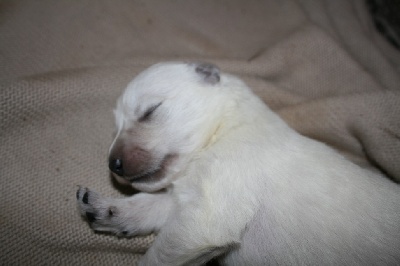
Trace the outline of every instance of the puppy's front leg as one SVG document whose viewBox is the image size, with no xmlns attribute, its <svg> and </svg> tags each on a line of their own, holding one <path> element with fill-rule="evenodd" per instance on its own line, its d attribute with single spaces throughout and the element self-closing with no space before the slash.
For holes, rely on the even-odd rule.
<svg viewBox="0 0 400 266">
<path fill-rule="evenodd" d="M 235 241 L 227 239 L 221 242 L 218 236 L 210 236 L 207 232 L 195 227 L 189 226 L 181 221 L 173 221 L 169 220 L 165 227 L 163 227 L 150 248 L 141 259 L 139 263 L 140 266 L 144 266 L 161 265 L 165 266 L 194 265 L 203 265 L 212 259 L 224 253 L 239 243 Z"/>
<path fill-rule="evenodd" d="M 173 202 L 168 192 L 162 192 L 150 194 L 148 193 L 140 193 L 128 198 L 117 199 L 104 197 L 93 191 L 86 188 L 79 188 L 77 194 L 78 206 L 82 215 L 86 217 L 92 228 L 96 231 L 101 231 L 114 233 L 120 236 L 144 235 L 159 231 L 167 219 L 173 207 Z"/>
</svg>

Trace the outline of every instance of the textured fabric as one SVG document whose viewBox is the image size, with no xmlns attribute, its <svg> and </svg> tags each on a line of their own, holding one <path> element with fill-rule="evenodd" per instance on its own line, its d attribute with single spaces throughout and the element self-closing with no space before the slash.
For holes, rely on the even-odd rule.
<svg viewBox="0 0 400 266">
<path fill-rule="evenodd" d="M 354 0 L 322 1 L 231 1 L 88 1 L 14 1 L 0 1 L 0 135 L 1 177 L 0 200 L 0 264 L 9 265 L 95 265 L 132 265 L 144 252 L 154 237 L 140 237 L 128 239 L 93 233 L 77 212 L 75 194 L 78 185 L 88 186 L 105 195 L 116 197 L 127 197 L 132 191 L 115 183 L 110 176 L 107 167 L 107 154 L 114 130 L 112 110 L 117 98 L 128 82 L 139 72 L 153 63 L 168 60 L 197 60 L 215 62 L 222 70 L 241 76 L 265 102 L 292 126 L 301 133 L 329 144 L 363 167 L 376 171 L 383 171 L 391 179 L 400 180 L 400 56 L 398 51 L 376 32 L 363 1 Z"/>
</svg>

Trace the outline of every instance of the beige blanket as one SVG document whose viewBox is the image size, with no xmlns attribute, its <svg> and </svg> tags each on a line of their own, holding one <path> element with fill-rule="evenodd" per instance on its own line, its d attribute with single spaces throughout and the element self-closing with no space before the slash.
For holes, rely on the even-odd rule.
<svg viewBox="0 0 400 266">
<path fill-rule="evenodd" d="M 132 77 L 152 63 L 168 60 L 198 60 L 214 62 L 223 70 L 241 76 L 270 107 L 275 110 L 292 126 L 301 133 L 329 144 L 363 167 L 376 171 L 382 171 L 390 178 L 400 181 L 400 53 L 376 32 L 363 1 L 359 0 L 312 1 L 292 0 L 246 1 L 236 0 L 212 1 L 122 1 L 93 0 L 77 1 L 30 1 L 0 1 L 0 148 L 1 152 L 0 225 L 0 265 L 130 265 L 139 258 L 151 241 L 152 237 L 125 239 L 93 233 L 76 211 L 75 193 L 78 185 L 88 186 L 108 196 L 127 196 L 130 191 L 115 184 L 110 177 L 107 166 L 107 154 L 114 128 L 112 110 L 117 97 Z"/>
</svg>

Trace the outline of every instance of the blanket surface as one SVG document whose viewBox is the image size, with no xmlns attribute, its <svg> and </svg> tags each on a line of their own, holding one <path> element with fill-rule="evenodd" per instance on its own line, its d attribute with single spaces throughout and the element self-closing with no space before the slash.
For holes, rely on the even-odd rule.
<svg viewBox="0 0 400 266">
<path fill-rule="evenodd" d="M 360 0 L 315 1 L 291 0 L 242 1 L 238 0 L 168 1 L 108 1 L 104 0 L 56 1 L 2 0 L 0 4 L 0 178 L 0 265 L 130 265 L 137 260 L 153 240 L 153 236 L 126 239 L 92 232 L 77 212 L 75 194 L 78 185 L 87 186 L 105 195 L 116 197 L 127 197 L 132 191 L 116 184 L 110 176 L 107 165 L 107 153 L 113 137 L 114 125 L 112 111 L 117 98 L 130 80 L 141 71 L 153 63 L 170 60 L 207 61 L 215 63 L 224 71 L 239 75 L 275 111 L 300 133 L 328 144 L 362 167 L 374 171 L 380 171 L 393 181 L 400 181 L 400 52 L 376 30 L 365 2 Z"/>
</svg>

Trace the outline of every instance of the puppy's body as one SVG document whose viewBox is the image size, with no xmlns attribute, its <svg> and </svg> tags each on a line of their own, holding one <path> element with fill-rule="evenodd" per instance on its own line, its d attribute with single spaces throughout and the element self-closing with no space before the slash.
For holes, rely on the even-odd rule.
<svg viewBox="0 0 400 266">
<path fill-rule="evenodd" d="M 81 188 L 77 195 L 82 214 L 86 214 L 94 229 L 113 232 L 122 235 L 132 235 L 158 232 L 158 237 L 140 262 L 144 265 L 168 265 L 201 264 L 216 256 L 220 256 L 220 261 L 228 265 L 307 264 L 400 264 L 400 188 L 383 177 L 366 171 L 349 162 L 327 146 L 302 136 L 289 127 L 248 89 L 245 84 L 233 76 L 222 74 L 213 65 L 174 63 L 155 65 L 137 77 L 129 86 L 119 101 L 116 111 L 118 133 L 110 151 L 110 169 L 119 174 L 117 178 L 144 192 L 127 199 L 106 199 L 92 191 Z"/>
</svg>

